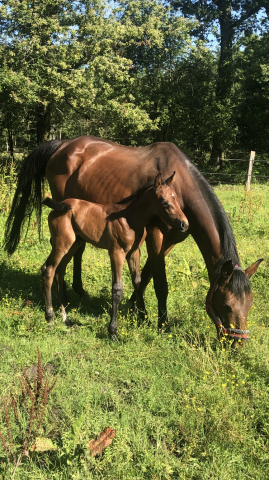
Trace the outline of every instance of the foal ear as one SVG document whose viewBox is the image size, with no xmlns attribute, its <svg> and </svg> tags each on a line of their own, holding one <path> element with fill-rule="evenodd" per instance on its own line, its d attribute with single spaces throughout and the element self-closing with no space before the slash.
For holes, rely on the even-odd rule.
<svg viewBox="0 0 269 480">
<path fill-rule="evenodd" d="M 220 285 L 224 285 L 228 284 L 233 274 L 234 269 L 233 264 L 231 260 L 228 260 L 222 265 L 220 277 L 219 282 Z"/>
<path fill-rule="evenodd" d="M 166 185 L 170 186 L 173 182 L 174 181 L 174 177 L 176 172 L 174 171 L 172 175 L 165 181 Z"/>
<path fill-rule="evenodd" d="M 255 274 L 260 264 L 263 260 L 264 259 L 260 259 L 255 262 L 249 267 L 245 270 L 245 273 L 248 278 L 249 278 L 254 274 Z"/>
<path fill-rule="evenodd" d="M 156 177 L 154 181 L 154 188 L 157 189 L 161 184 L 162 186 L 162 180 L 161 173 L 159 173 Z"/>
</svg>

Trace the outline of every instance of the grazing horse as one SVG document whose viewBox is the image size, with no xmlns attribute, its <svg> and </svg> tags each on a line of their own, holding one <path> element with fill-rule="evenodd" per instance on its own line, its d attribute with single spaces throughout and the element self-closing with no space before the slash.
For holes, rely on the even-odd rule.
<svg viewBox="0 0 269 480">
<path fill-rule="evenodd" d="M 141 279 L 140 272 L 140 253 L 139 249 L 146 237 L 146 226 L 153 216 L 157 215 L 176 231 L 185 232 L 188 228 L 188 220 L 181 210 L 174 192 L 171 186 L 175 173 L 162 184 L 161 173 L 156 176 L 153 187 L 146 186 L 134 199 L 128 202 L 128 207 L 123 204 L 102 205 L 76 199 L 69 199 L 60 203 L 47 198 L 41 203 L 55 210 L 49 213 L 48 221 L 51 235 L 52 250 L 42 269 L 45 290 L 46 318 L 50 322 L 53 317 L 53 312 L 51 294 L 51 286 L 56 272 L 56 278 L 61 314 L 66 325 L 71 324 L 65 312 L 66 303 L 64 292 L 64 277 L 67 265 L 80 245 L 81 241 L 88 242 L 95 246 L 109 251 L 112 273 L 112 312 L 109 332 L 112 338 L 116 337 L 117 329 L 116 321 L 118 306 L 123 294 L 122 272 L 124 260 L 126 257 L 137 299 L 137 306 L 140 311 L 145 312 L 145 307 L 143 297 L 139 291 Z"/>
<path fill-rule="evenodd" d="M 173 185 L 180 207 L 190 222 L 188 232 L 179 232 L 158 217 L 153 217 L 147 226 L 146 242 L 148 254 L 148 258 L 143 270 L 139 289 L 142 295 L 152 276 L 158 303 L 158 322 L 159 327 L 166 322 L 166 307 L 168 288 L 165 271 L 165 257 L 174 245 L 186 239 L 191 233 L 203 256 L 209 276 L 210 286 L 206 304 L 208 314 L 216 325 L 218 337 L 225 333 L 232 339 L 247 338 L 246 328 L 248 312 L 253 302 L 249 279 L 256 271 L 262 259 L 258 260 L 245 270 L 241 270 L 235 239 L 225 211 L 212 189 L 192 162 L 172 143 L 157 143 L 143 147 L 129 147 L 91 136 L 84 136 L 73 139 L 49 141 L 41 144 L 24 160 L 6 226 L 5 239 L 5 248 L 10 254 L 14 252 L 20 240 L 23 225 L 35 207 L 40 229 L 41 215 L 42 186 L 46 177 L 49 183 L 53 199 L 58 202 L 68 198 L 76 198 L 102 204 L 116 203 L 133 194 L 149 181 L 153 181 L 157 174 L 161 172 L 165 179 L 174 170 L 177 174 Z M 81 294 L 83 291 L 81 280 L 81 259 L 85 245 L 82 245 L 74 257 L 74 267 L 73 288 Z"/>
</svg>

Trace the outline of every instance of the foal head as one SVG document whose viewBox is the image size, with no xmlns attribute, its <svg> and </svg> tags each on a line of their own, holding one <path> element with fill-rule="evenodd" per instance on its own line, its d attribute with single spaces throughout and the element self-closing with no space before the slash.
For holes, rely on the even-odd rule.
<svg viewBox="0 0 269 480">
<path fill-rule="evenodd" d="M 243 270 L 237 265 L 234 266 L 231 260 L 226 261 L 217 275 L 213 284 L 208 293 L 206 303 L 206 309 L 208 314 L 214 322 L 216 327 L 219 340 L 224 336 L 233 342 L 233 347 L 239 341 L 248 340 L 247 319 L 248 313 L 253 303 L 253 298 L 249 278 L 256 272 L 259 265 L 263 259 L 258 260 L 245 270 Z"/>
<path fill-rule="evenodd" d="M 175 172 L 164 182 L 162 181 L 161 172 L 157 175 L 154 181 L 154 191 L 155 195 L 157 212 L 160 217 L 173 228 L 182 232 L 186 232 L 189 226 L 189 222 L 184 214 L 181 209 L 175 192 L 171 186 L 174 180 Z"/>
</svg>

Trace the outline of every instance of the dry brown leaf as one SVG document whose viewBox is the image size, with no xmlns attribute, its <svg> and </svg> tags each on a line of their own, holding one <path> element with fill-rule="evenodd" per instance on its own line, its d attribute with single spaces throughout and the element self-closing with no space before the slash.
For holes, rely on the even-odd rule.
<svg viewBox="0 0 269 480">
<path fill-rule="evenodd" d="M 101 432 L 97 440 L 91 440 L 88 444 L 88 448 L 89 448 L 91 452 L 90 456 L 92 457 L 103 452 L 103 450 L 109 446 L 116 435 L 116 430 L 117 429 L 113 430 L 108 426 Z"/>
</svg>

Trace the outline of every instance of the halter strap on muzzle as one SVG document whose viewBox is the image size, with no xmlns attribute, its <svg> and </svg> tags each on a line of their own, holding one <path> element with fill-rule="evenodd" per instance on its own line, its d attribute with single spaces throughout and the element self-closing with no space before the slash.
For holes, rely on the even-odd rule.
<svg viewBox="0 0 269 480">
<path fill-rule="evenodd" d="M 243 330 L 232 328 L 225 328 L 220 319 L 213 309 L 212 302 L 215 291 L 219 288 L 218 281 L 220 277 L 221 272 L 219 272 L 210 291 L 206 304 L 206 312 L 211 312 L 211 316 L 221 336 L 224 336 L 229 339 L 243 341 L 249 341 L 249 330 Z M 235 264 L 234 270 L 242 271 L 241 267 Z"/>
</svg>

